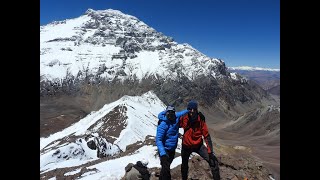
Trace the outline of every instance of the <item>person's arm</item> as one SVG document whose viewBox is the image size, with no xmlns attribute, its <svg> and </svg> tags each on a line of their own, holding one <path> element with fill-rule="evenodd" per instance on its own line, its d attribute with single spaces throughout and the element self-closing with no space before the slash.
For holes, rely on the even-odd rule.
<svg viewBox="0 0 320 180">
<path fill-rule="evenodd" d="M 158 119 L 161 120 L 167 120 L 166 116 L 166 112 L 168 111 L 165 110 L 161 112 L 158 114 Z"/>
<path fill-rule="evenodd" d="M 166 132 L 168 127 L 165 121 L 161 121 L 157 128 L 156 139 L 156 144 L 158 148 L 158 151 L 160 155 L 160 157 L 167 154 L 166 153 L 164 146 L 163 141 L 163 140 L 166 135 Z"/>
<path fill-rule="evenodd" d="M 202 121 L 203 125 L 202 128 L 202 132 L 205 142 L 207 146 L 208 152 L 209 154 L 213 153 L 213 147 L 211 137 L 208 131 L 207 125 L 206 125 L 205 121 Z"/>
<path fill-rule="evenodd" d="M 205 141 L 207 145 L 208 152 L 209 154 L 213 153 L 213 147 L 211 137 L 209 133 L 208 135 L 205 139 Z"/>
<path fill-rule="evenodd" d="M 184 115 L 188 113 L 189 112 L 186 108 L 186 110 L 181 110 L 183 111 L 176 112 L 176 117 L 179 118 Z"/>
</svg>

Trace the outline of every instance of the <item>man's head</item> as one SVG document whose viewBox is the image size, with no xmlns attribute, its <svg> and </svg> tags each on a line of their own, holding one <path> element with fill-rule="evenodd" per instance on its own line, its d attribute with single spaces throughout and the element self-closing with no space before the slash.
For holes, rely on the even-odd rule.
<svg viewBox="0 0 320 180">
<path fill-rule="evenodd" d="M 168 111 L 175 111 L 175 107 L 172 105 L 168 105 L 166 109 Z"/>
<path fill-rule="evenodd" d="M 167 110 L 166 115 L 167 119 L 173 121 L 176 119 L 175 111 L 175 107 L 173 105 L 169 105 L 168 107 L 167 105 L 166 112 Z"/>
<path fill-rule="evenodd" d="M 198 115 L 198 104 L 195 100 L 191 100 L 188 102 L 187 109 L 189 112 L 188 114 L 189 116 L 190 121 L 193 122 L 197 119 Z"/>
<path fill-rule="evenodd" d="M 189 110 L 193 110 L 191 109 L 196 110 L 198 109 L 198 103 L 194 100 L 190 100 L 188 103 L 187 108 Z"/>
</svg>

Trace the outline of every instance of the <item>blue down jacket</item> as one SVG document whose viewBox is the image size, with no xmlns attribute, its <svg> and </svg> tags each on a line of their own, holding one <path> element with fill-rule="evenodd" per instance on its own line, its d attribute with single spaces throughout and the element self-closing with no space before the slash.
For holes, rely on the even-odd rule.
<svg viewBox="0 0 320 180">
<path fill-rule="evenodd" d="M 157 129 L 156 138 L 156 143 L 160 157 L 167 154 L 165 150 L 175 150 L 177 146 L 178 141 L 179 127 L 179 118 L 189 112 L 187 111 L 189 110 L 185 110 L 178 112 L 176 112 L 176 119 L 175 121 L 171 121 L 167 119 L 166 114 L 167 110 L 160 112 L 158 116 L 159 121 Z"/>
</svg>

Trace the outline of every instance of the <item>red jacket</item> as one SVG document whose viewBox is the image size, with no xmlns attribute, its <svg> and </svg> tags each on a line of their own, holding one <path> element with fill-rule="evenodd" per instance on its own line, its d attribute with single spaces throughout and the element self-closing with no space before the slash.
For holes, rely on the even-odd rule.
<svg viewBox="0 0 320 180">
<path fill-rule="evenodd" d="M 189 122 L 189 118 L 188 113 L 180 118 L 179 125 L 184 129 L 184 133 L 182 141 L 182 145 L 188 148 L 196 148 L 200 146 L 203 142 L 202 137 L 202 135 L 205 140 L 207 146 L 208 152 L 209 153 L 211 153 L 211 150 L 206 137 L 209 135 L 207 126 L 204 120 L 201 120 L 199 114 L 196 121 L 192 123 Z"/>
</svg>

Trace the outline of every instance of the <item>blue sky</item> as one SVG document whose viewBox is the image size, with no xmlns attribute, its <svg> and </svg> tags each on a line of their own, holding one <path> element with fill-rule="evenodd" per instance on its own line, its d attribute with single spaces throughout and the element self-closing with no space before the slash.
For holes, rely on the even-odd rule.
<svg viewBox="0 0 320 180">
<path fill-rule="evenodd" d="M 115 9 L 134 16 L 165 35 L 173 37 L 176 42 L 181 43 L 187 43 L 208 56 L 224 60 L 227 66 L 250 66 L 270 68 L 280 68 L 280 0 L 177 0 L 40 0 L 40 25 L 44 25 L 56 20 L 61 20 L 79 17 L 89 8 L 96 10 Z"/>
</svg>

